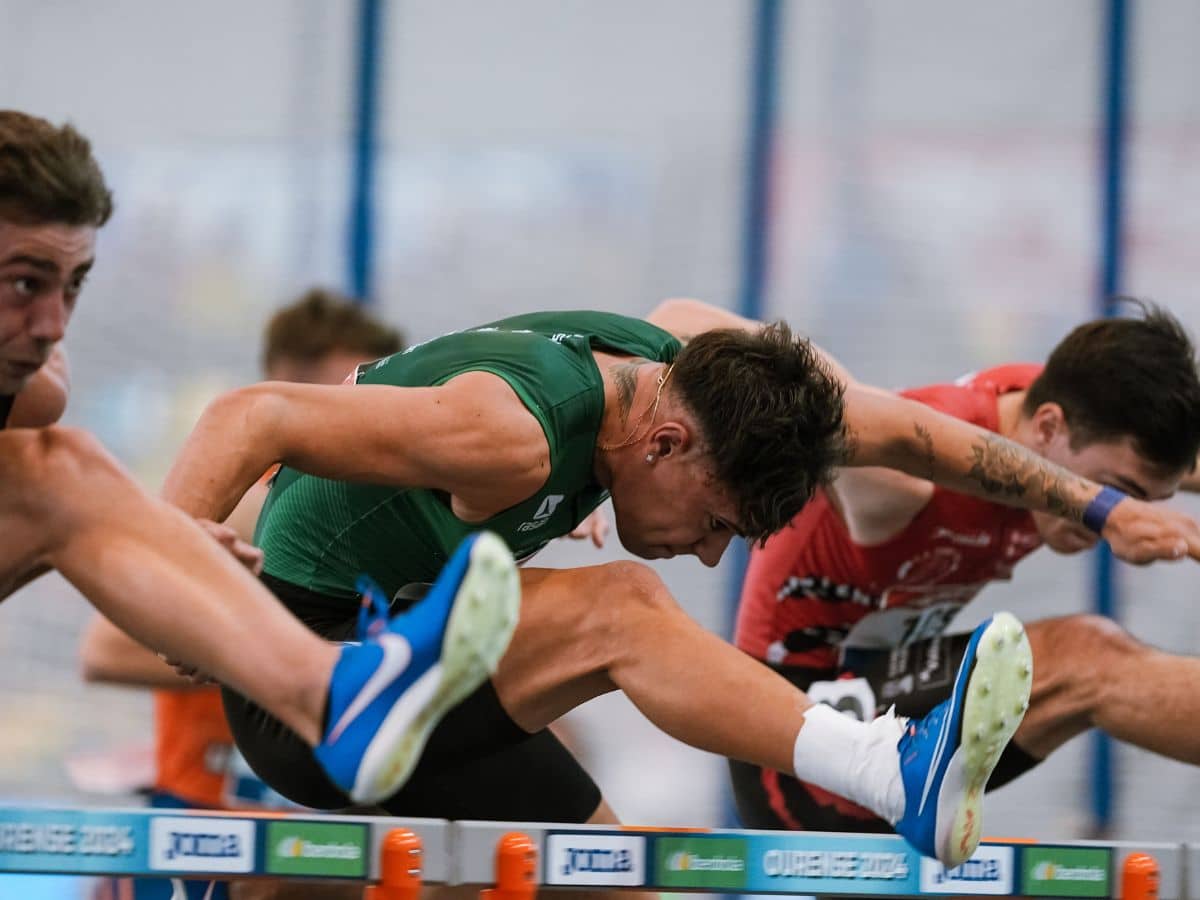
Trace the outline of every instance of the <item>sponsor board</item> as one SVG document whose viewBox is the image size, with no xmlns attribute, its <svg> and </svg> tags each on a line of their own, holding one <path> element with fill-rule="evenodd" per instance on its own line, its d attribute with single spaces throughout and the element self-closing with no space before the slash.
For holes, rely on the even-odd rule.
<svg viewBox="0 0 1200 900">
<path fill-rule="evenodd" d="M 645 883 L 646 838 L 639 835 L 623 835 L 577 832 L 573 833 L 550 833 L 546 839 L 545 866 L 545 882 L 551 885 L 605 885 L 640 886 Z"/>
<path fill-rule="evenodd" d="M 147 827 L 145 817 L 118 813 L 95 813 L 77 810 L 0 809 L 0 871 L 16 872 L 129 873 L 144 871 L 146 864 Z"/>
<path fill-rule="evenodd" d="M 364 877 L 367 872 L 368 852 L 368 832 L 366 824 L 348 823 L 344 824 L 281 820 L 267 822 L 266 835 L 266 869 L 267 873 L 335 877 Z"/>
<path fill-rule="evenodd" d="M 150 822 L 150 869 L 166 871 L 182 871 L 202 873 L 247 873 L 253 871 L 255 858 L 255 822 L 250 820 L 198 816 L 190 817 L 174 817 L 156 816 Z"/>
<path fill-rule="evenodd" d="M 685 837 L 657 837 L 655 841 L 656 875 L 653 883 L 657 887 L 667 887 L 738 890 L 746 885 L 749 845 L 745 838 L 709 837 L 697 835 Z"/>
<path fill-rule="evenodd" d="M 1107 848 L 1080 848 L 1032 846 L 1024 849 L 1022 865 L 1022 894 L 1036 896 L 1089 897 L 1106 897 L 1110 895 L 1111 849 Z"/>
<path fill-rule="evenodd" d="M 923 857 L 920 861 L 921 874 L 919 887 L 923 893 L 965 895 L 969 894 L 986 895 L 1005 895 L 1013 893 L 1015 880 L 1014 849 L 1009 846 L 981 845 L 968 861 L 948 871 L 939 861 Z"/>
<path fill-rule="evenodd" d="M 816 894 L 914 894 L 918 892 L 919 858 L 901 838 L 884 837 L 872 838 L 809 834 L 766 836 L 750 835 L 750 864 L 745 887 L 748 892 L 760 892 Z"/>
</svg>

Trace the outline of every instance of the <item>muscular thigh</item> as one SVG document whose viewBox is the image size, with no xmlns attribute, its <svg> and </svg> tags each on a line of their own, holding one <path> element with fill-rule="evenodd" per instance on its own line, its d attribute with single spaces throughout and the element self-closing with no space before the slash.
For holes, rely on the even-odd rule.
<svg viewBox="0 0 1200 900">
<path fill-rule="evenodd" d="M 656 592 L 643 567 L 626 562 L 564 570 L 526 569 L 521 570 L 522 602 L 517 630 L 493 680 L 506 712 L 527 731 L 537 731 L 587 700 L 616 688 L 606 672 L 619 651 L 622 632 L 636 625 L 635 595 L 645 598 Z"/>
<path fill-rule="evenodd" d="M 128 501 L 141 493 L 114 458 L 109 455 L 94 437 L 78 429 L 52 426 L 43 428 L 0 431 L 0 532 L 5 536 L 0 545 L 0 598 L 12 590 L 48 562 L 84 529 L 102 527 L 109 521 L 122 521 Z"/>
</svg>

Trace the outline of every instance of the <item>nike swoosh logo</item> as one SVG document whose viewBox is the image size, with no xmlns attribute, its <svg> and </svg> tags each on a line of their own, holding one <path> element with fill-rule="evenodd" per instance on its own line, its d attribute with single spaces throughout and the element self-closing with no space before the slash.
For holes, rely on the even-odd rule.
<svg viewBox="0 0 1200 900">
<path fill-rule="evenodd" d="M 955 687 L 951 703 L 942 724 L 931 765 L 927 776 L 918 810 L 918 816 L 922 814 L 930 793 L 935 775 L 940 766 L 942 757 L 947 747 L 950 728 L 955 718 L 956 709 L 961 699 L 965 698 L 966 689 L 965 685 L 967 666 L 964 664 L 955 683 Z M 964 682 L 961 692 L 959 683 L 960 679 Z M 977 653 L 979 641 L 974 647 Z"/>
<path fill-rule="evenodd" d="M 411 660 L 412 652 L 408 641 L 401 635 L 389 631 L 380 634 L 376 640 L 383 650 L 383 657 L 379 665 L 331 730 L 325 742 L 329 744 L 336 742 L 342 733 L 357 716 L 376 699 L 397 676 L 404 672 Z"/>
<path fill-rule="evenodd" d="M 926 780 L 918 810 L 918 816 L 922 815 L 931 790 L 934 778 L 945 750 L 949 730 L 949 726 L 953 719 L 954 707 L 953 702 L 951 707 L 944 718 Z"/>
</svg>

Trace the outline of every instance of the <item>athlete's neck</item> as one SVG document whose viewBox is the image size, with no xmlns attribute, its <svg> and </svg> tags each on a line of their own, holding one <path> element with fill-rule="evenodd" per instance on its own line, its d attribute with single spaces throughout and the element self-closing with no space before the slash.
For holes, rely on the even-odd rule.
<svg viewBox="0 0 1200 900">
<path fill-rule="evenodd" d="M 638 450 L 644 439 L 652 430 L 655 418 L 660 418 L 665 406 L 663 378 L 667 368 L 664 364 L 633 357 L 594 353 L 595 360 L 604 382 L 604 410 L 596 442 L 596 472 L 601 483 L 607 485 L 607 479 L 611 477 L 611 463 L 608 458 L 613 454 L 645 452 Z"/>
<path fill-rule="evenodd" d="M 1027 446 L 1031 445 L 1030 436 L 1025 433 L 1030 422 L 1023 414 L 1023 405 L 1026 393 L 1022 390 L 1002 394 L 997 398 L 998 414 L 998 433 L 1004 437 Z"/>
</svg>

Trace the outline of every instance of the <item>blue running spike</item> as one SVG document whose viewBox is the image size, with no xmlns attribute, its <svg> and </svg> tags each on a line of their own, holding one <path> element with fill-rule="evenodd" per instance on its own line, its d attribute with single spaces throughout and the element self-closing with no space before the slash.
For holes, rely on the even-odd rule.
<svg viewBox="0 0 1200 900">
<path fill-rule="evenodd" d="M 374 803 L 398 791 L 412 772 L 435 725 L 493 674 L 516 628 L 520 599 L 519 580 L 511 553 L 501 538 L 486 531 L 464 539 L 426 596 L 401 615 L 386 620 L 387 598 L 369 579 L 358 584 L 364 599 L 359 619 L 364 643 L 344 645 L 331 679 L 328 702 L 328 730 L 314 752 L 327 774 L 357 803 Z"/>
<path fill-rule="evenodd" d="M 982 834 L 981 801 L 988 780 L 1002 752 L 1019 725 L 1029 701 L 1032 653 L 1020 621 L 1003 611 L 980 625 L 969 641 L 950 696 L 922 719 L 910 722 L 899 742 L 900 765 L 905 794 L 905 811 L 894 827 L 922 854 L 939 859 L 948 869 L 961 864 L 973 855 Z"/>
</svg>

